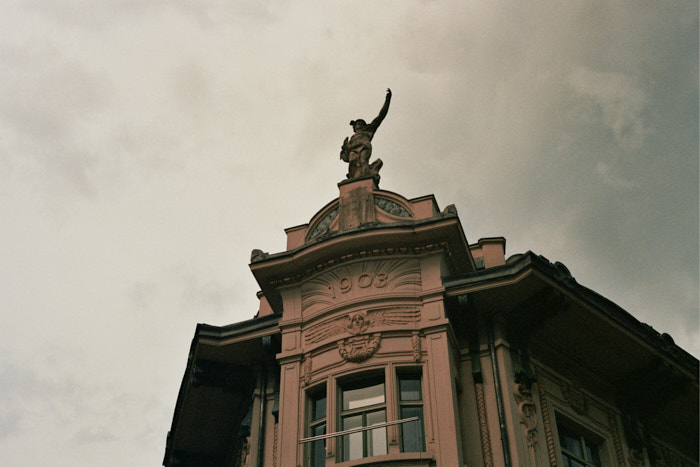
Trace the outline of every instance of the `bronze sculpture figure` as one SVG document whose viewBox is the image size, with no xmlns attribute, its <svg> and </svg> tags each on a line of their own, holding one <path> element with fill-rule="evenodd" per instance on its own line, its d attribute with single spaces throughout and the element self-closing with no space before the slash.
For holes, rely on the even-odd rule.
<svg viewBox="0 0 700 467">
<path fill-rule="evenodd" d="M 368 163 L 371 156 L 372 148 L 371 141 L 376 131 L 387 114 L 389 107 L 392 94 L 390 89 L 387 89 L 385 101 L 377 117 L 369 125 L 362 119 L 353 120 L 349 123 L 353 127 L 354 133 L 350 138 L 346 137 L 342 146 L 340 156 L 342 160 L 349 163 L 348 179 L 353 179 L 366 176 L 373 176 L 378 179 L 379 177 L 378 173 L 383 163 L 380 158 L 376 160 L 371 164 Z"/>
</svg>

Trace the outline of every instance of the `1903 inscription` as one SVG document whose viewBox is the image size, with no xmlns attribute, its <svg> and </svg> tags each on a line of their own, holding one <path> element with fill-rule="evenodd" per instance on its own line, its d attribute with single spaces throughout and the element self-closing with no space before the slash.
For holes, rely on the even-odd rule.
<svg viewBox="0 0 700 467">
<path fill-rule="evenodd" d="M 382 293 L 408 293 L 417 292 L 420 287 L 420 270 L 418 261 L 411 259 L 395 259 L 364 262 L 340 266 L 304 283 L 302 287 L 302 310 L 311 311 L 320 308 L 332 306 L 347 300 Z"/>
</svg>

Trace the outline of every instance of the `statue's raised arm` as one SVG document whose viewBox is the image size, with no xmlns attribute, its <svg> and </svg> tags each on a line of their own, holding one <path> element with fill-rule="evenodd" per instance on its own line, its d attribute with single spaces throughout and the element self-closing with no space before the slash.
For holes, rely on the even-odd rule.
<svg viewBox="0 0 700 467">
<path fill-rule="evenodd" d="M 378 115 L 368 126 L 372 129 L 372 133 L 376 132 L 376 131 L 386 116 L 388 112 L 392 95 L 391 89 L 387 89 L 384 105 L 382 107 Z"/>
<path fill-rule="evenodd" d="M 344 161 L 349 163 L 349 171 L 347 175 L 347 179 L 352 179 L 372 175 L 378 183 L 379 176 L 378 172 L 382 165 L 381 158 L 369 165 L 369 161 L 372 150 L 371 141 L 376 131 L 386 116 L 388 111 L 392 95 L 391 90 L 387 89 L 385 101 L 377 117 L 369 125 L 362 119 L 352 120 L 349 124 L 353 127 L 354 133 L 350 138 L 346 138 L 341 149 L 340 158 Z"/>
</svg>

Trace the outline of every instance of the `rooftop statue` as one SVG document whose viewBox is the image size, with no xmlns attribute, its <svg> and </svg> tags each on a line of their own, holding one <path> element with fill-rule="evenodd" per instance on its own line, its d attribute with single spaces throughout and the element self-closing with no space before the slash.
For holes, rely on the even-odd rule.
<svg viewBox="0 0 700 467">
<path fill-rule="evenodd" d="M 349 123 L 353 127 L 354 133 L 350 138 L 346 137 L 342 146 L 340 156 L 342 160 L 349 163 L 348 179 L 353 179 L 366 176 L 370 176 L 379 177 L 379 171 L 383 163 L 380 158 L 376 160 L 371 164 L 368 163 L 371 156 L 372 148 L 371 141 L 376 131 L 387 114 L 389 107 L 392 94 L 390 89 L 387 89 L 385 101 L 377 117 L 369 125 L 362 119 L 353 120 Z"/>
</svg>

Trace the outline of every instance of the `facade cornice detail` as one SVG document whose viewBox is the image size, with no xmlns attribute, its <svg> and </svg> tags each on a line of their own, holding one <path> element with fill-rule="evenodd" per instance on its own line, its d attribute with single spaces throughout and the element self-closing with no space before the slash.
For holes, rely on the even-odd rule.
<svg viewBox="0 0 700 467">
<path fill-rule="evenodd" d="M 444 250 L 450 257 L 449 247 L 447 242 L 441 242 L 437 243 L 430 243 L 419 246 L 409 247 L 394 247 L 358 250 L 354 252 L 338 256 L 318 263 L 314 266 L 306 269 L 302 272 L 292 276 L 288 276 L 267 282 L 270 286 L 275 287 L 290 285 L 298 282 L 328 268 L 353 260 L 396 255 L 420 255 L 428 252 Z"/>
</svg>

